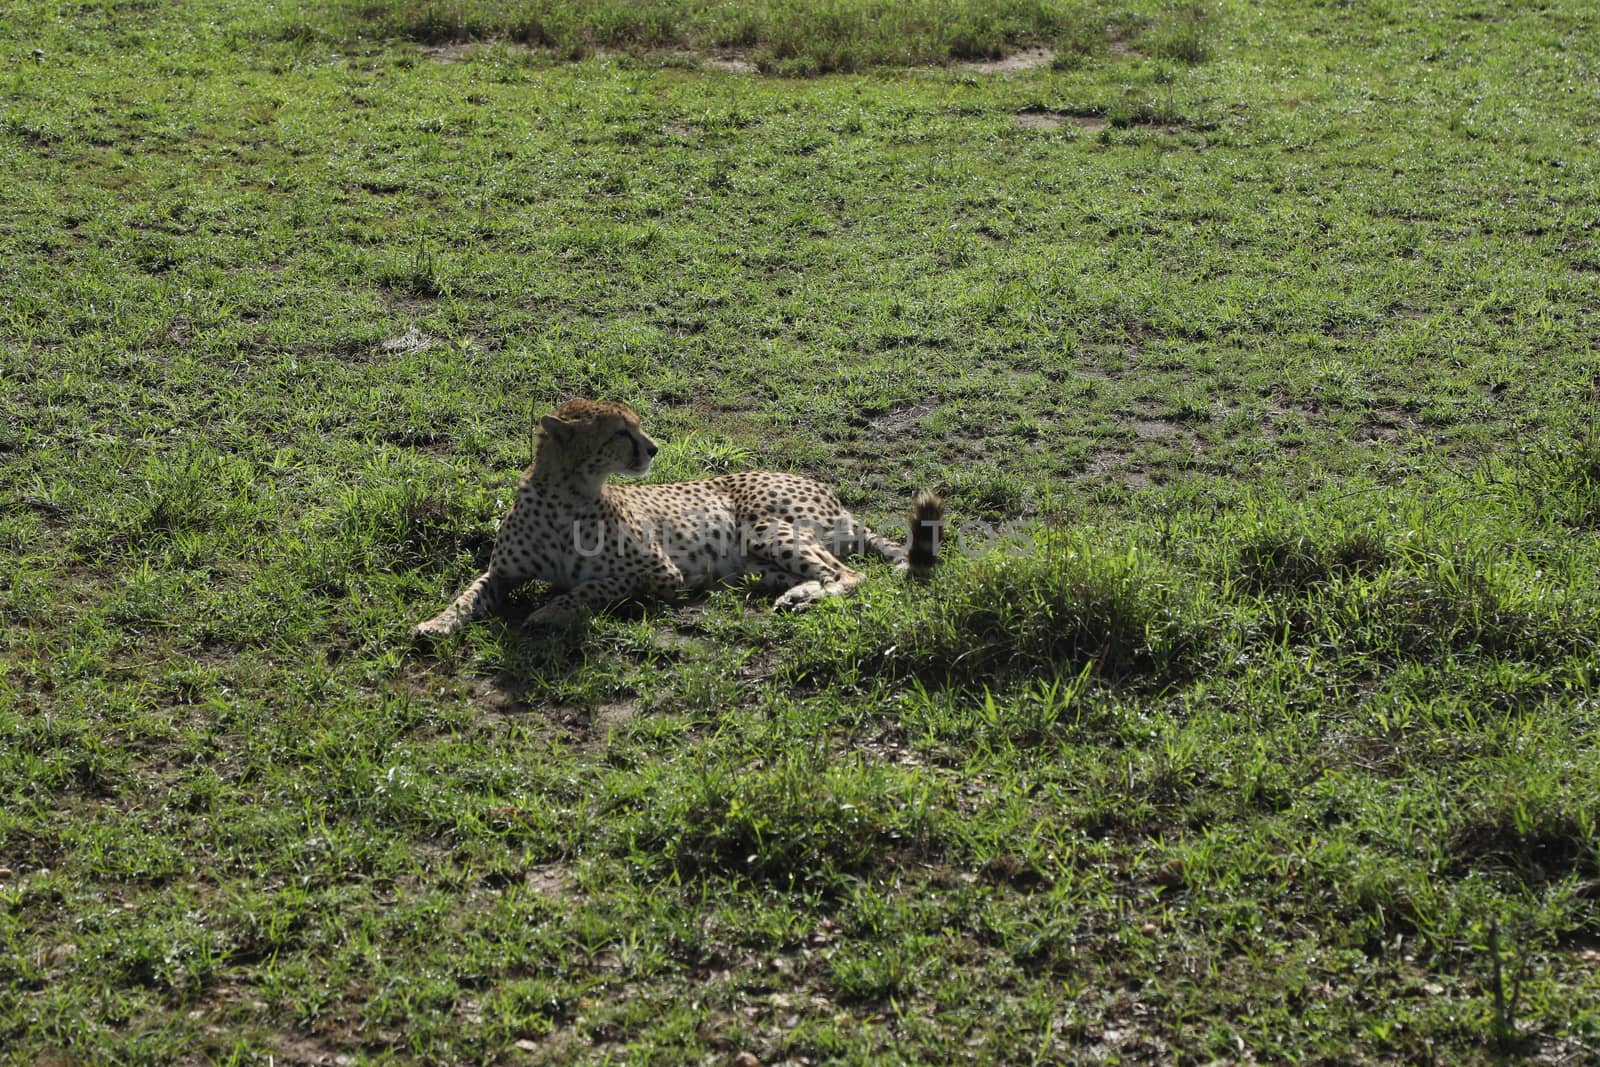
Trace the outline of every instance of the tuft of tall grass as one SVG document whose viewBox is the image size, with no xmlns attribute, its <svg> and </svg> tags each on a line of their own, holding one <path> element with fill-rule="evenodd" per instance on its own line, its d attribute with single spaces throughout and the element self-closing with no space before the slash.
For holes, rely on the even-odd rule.
<svg viewBox="0 0 1600 1067">
<path fill-rule="evenodd" d="M 196 445 L 165 455 L 149 456 L 137 484 L 141 501 L 126 514 L 130 535 L 146 537 L 215 530 L 247 517 L 250 508 L 253 479 L 247 463 Z"/>
<path fill-rule="evenodd" d="M 1143 39 L 1144 44 L 1152 56 L 1187 64 L 1199 64 L 1207 61 L 1211 54 L 1212 23 L 1213 17 L 1209 5 L 1201 0 L 1180 0 L 1168 3 L 1161 14 L 1147 31 Z"/>
<path fill-rule="evenodd" d="M 974 559 L 953 559 L 946 563 L 927 592 L 915 594 L 910 604 L 877 599 L 859 613 L 821 619 L 791 657 L 792 670 L 803 679 L 886 677 L 975 686 L 1008 676 L 1074 674 L 1092 663 L 1095 674 L 1118 679 L 1172 682 L 1192 673 L 1204 659 L 1215 622 L 1210 586 L 1190 580 L 1141 549 L 1108 549 L 1069 532 L 1041 529 L 1035 542 L 1019 551 L 995 551 Z"/>
<path fill-rule="evenodd" d="M 1504 782 L 1465 803 L 1443 845 L 1455 873 L 1488 870 L 1513 874 L 1526 884 L 1538 885 L 1575 875 L 1591 878 L 1600 873 L 1600 857 L 1595 850 L 1600 837 L 1600 809 L 1594 801 L 1594 775 L 1591 769 L 1543 765 L 1519 765 L 1517 780 Z"/>
<path fill-rule="evenodd" d="M 462 552 L 484 547 L 487 540 L 478 511 L 485 501 L 460 489 L 439 473 L 385 451 L 375 455 L 360 480 L 339 492 L 331 510 L 330 552 L 347 557 L 349 565 L 374 569 L 438 567 L 457 561 Z"/>
<path fill-rule="evenodd" d="M 1246 535 L 1236 552 L 1236 576 L 1245 588 L 1258 593 L 1299 591 L 1326 584 L 1335 580 L 1374 573 L 1391 563 L 1392 553 L 1385 534 L 1370 527 L 1351 527 L 1325 539 L 1303 529 L 1277 525 Z"/>
<path fill-rule="evenodd" d="M 1550 435 L 1536 443 L 1515 474 L 1516 486 L 1527 509 L 1542 519 L 1568 528 L 1589 530 L 1600 528 L 1600 428 L 1591 421 L 1586 425 Z"/>
</svg>

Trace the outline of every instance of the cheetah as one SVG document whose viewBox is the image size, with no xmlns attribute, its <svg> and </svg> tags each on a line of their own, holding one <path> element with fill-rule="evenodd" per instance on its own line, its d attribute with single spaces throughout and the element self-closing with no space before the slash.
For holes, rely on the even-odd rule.
<svg viewBox="0 0 1600 1067">
<path fill-rule="evenodd" d="M 937 563 L 943 504 L 935 494 L 922 491 L 912 504 L 909 541 L 903 548 L 872 532 L 851 515 L 831 488 L 807 477 L 767 471 L 733 473 L 702 480 L 667 484 L 607 485 L 610 474 L 644 476 L 659 448 L 642 430 L 639 416 L 623 403 L 572 400 L 540 420 L 534 463 L 521 478 L 511 511 L 501 524 L 487 569 L 439 615 L 417 625 L 412 632 L 423 639 L 448 635 L 473 619 L 496 610 L 514 588 L 535 579 L 551 582 L 557 593 L 529 617 L 528 625 L 557 624 L 634 595 L 662 596 L 745 575 L 756 575 L 765 587 L 781 590 L 775 609 L 801 612 L 822 599 L 848 593 L 864 579 L 840 560 L 848 552 L 870 552 L 915 575 L 925 574 Z"/>
</svg>

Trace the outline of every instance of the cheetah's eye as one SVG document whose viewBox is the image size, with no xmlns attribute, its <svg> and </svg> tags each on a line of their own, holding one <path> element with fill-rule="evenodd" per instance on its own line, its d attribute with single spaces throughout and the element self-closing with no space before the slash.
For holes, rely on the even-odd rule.
<svg viewBox="0 0 1600 1067">
<path fill-rule="evenodd" d="M 621 437 L 628 437 L 628 430 L 624 428 L 617 431 L 616 436 Z"/>
</svg>

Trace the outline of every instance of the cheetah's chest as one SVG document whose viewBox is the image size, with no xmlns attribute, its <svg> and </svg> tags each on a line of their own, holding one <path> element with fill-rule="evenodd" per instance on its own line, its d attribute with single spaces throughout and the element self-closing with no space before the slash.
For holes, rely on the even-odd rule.
<svg viewBox="0 0 1600 1067">
<path fill-rule="evenodd" d="M 526 490 L 498 533 L 495 551 L 496 563 L 508 573 L 549 582 L 561 591 L 622 570 L 627 561 L 617 555 L 619 539 L 610 533 L 611 520 L 599 506 L 565 507 Z"/>
</svg>

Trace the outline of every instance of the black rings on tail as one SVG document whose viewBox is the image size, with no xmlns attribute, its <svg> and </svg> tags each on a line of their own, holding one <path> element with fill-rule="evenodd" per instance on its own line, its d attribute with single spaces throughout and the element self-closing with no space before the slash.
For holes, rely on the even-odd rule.
<svg viewBox="0 0 1600 1067">
<path fill-rule="evenodd" d="M 908 522 L 909 530 L 906 559 L 912 572 L 924 574 L 937 564 L 944 530 L 944 506 L 940 496 L 925 490 L 918 493 L 913 503 Z"/>
</svg>

